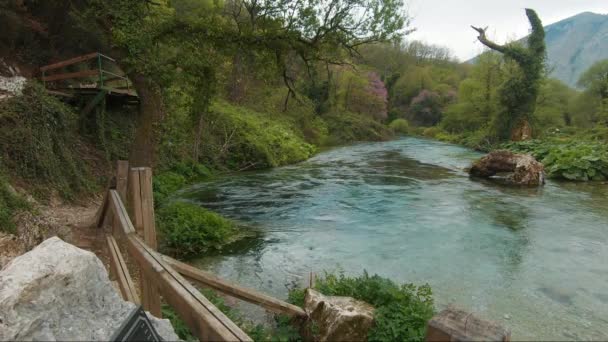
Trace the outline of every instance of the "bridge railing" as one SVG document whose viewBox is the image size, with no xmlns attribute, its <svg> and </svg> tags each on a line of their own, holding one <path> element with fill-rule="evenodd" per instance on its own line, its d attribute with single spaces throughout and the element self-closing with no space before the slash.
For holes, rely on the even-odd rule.
<svg viewBox="0 0 608 342">
<path fill-rule="evenodd" d="M 78 88 L 87 88 L 104 89 L 113 92 L 134 95 L 133 87 L 129 79 L 118 68 L 114 59 L 98 52 L 94 52 L 88 54 L 40 67 L 41 79 L 46 86 L 52 88 L 65 88 L 69 89 Z M 78 84 L 58 85 L 57 82 L 69 82 L 77 80 L 89 80 L 92 84 Z M 76 71 L 66 71 L 67 67 L 81 69 Z"/>
<path fill-rule="evenodd" d="M 148 168 L 130 168 L 127 161 L 118 161 L 113 185 L 109 186 L 96 218 L 97 227 L 111 226 L 111 231 L 106 237 L 110 259 L 110 277 L 118 283 L 120 291 L 124 299 L 142 305 L 144 309 L 161 318 L 161 298 L 172 307 L 190 329 L 192 333 L 202 341 L 251 341 L 250 337 L 216 307 L 196 288 L 190 282 L 217 290 L 225 294 L 260 306 L 271 312 L 285 314 L 292 316 L 307 317 L 303 309 L 254 290 L 239 286 L 161 254 L 156 251 L 157 245 L 152 188 L 152 170 Z M 122 250 L 127 250 L 129 259 L 135 262 L 140 273 L 140 297 L 132 279 L 127 262 L 123 256 Z"/>
</svg>

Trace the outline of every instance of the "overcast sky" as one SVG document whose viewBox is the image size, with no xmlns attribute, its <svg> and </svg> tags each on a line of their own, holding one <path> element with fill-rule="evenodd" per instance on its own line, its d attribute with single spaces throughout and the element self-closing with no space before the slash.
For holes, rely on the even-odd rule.
<svg viewBox="0 0 608 342">
<path fill-rule="evenodd" d="M 477 34 L 469 26 L 473 25 L 482 27 L 489 26 L 487 33 L 490 37 L 499 42 L 503 42 L 509 39 L 520 38 L 528 34 L 529 25 L 523 9 L 528 7 L 536 10 L 544 24 L 544 26 L 586 11 L 604 14 L 608 14 L 608 0 L 406 0 L 409 12 L 413 19 L 413 26 L 418 30 L 409 36 L 410 38 L 448 47 L 462 61 L 467 60 L 483 51 L 482 44 L 476 41 Z"/>
</svg>

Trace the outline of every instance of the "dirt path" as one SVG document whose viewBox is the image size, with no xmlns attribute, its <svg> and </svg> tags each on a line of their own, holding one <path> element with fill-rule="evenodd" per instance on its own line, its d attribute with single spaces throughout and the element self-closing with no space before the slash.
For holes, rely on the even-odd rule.
<svg viewBox="0 0 608 342">
<path fill-rule="evenodd" d="M 77 204 L 69 204 L 52 201 L 49 205 L 33 204 L 33 210 L 19 214 L 15 220 L 17 224 L 17 232 L 13 235 L 0 232 L 0 268 L 17 256 L 30 250 L 49 237 L 56 236 L 81 248 L 95 252 L 104 262 L 103 230 L 97 230 L 91 227 L 93 219 L 102 199 L 98 198 L 92 198 Z"/>
</svg>

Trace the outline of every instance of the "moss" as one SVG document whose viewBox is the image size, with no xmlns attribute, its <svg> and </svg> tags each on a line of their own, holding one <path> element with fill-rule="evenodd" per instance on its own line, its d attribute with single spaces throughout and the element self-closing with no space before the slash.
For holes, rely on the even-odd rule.
<svg viewBox="0 0 608 342">
<path fill-rule="evenodd" d="M 161 248 L 167 253 L 180 258 L 190 258 L 198 256 L 210 250 L 218 250 L 228 243 L 233 241 L 235 236 L 238 234 L 238 229 L 235 223 L 213 212 L 190 203 L 180 202 L 174 202 L 159 208 L 157 218 L 157 223 L 162 240 Z"/>
</svg>

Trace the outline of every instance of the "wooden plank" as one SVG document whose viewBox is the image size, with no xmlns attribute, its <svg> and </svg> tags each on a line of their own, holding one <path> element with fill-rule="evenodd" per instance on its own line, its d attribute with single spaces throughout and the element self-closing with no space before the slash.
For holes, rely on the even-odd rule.
<svg viewBox="0 0 608 342">
<path fill-rule="evenodd" d="M 60 74 L 42 77 L 42 81 L 48 82 L 68 79 L 83 78 L 95 76 L 99 75 L 99 70 L 85 70 L 83 71 Z"/>
<path fill-rule="evenodd" d="M 155 224 L 154 204 L 153 197 L 152 170 L 148 167 L 140 168 L 139 172 L 140 180 L 141 202 L 144 236 L 144 240 L 149 247 L 156 250 L 157 248 L 157 240 Z"/>
<path fill-rule="evenodd" d="M 152 170 L 148 167 L 143 168 L 139 168 L 139 174 L 141 201 L 141 213 L 143 221 L 143 235 L 146 245 L 155 251 L 157 248 L 157 242 L 155 226 L 152 181 Z M 157 287 L 147 273 L 143 271 L 141 285 L 143 304 L 145 309 L 154 315 L 160 318 L 162 314 L 161 309 L 160 295 Z"/>
<path fill-rule="evenodd" d="M 120 199 L 120 196 L 116 190 L 110 190 L 110 199 L 112 211 L 115 216 L 118 220 L 119 226 L 119 230 L 121 234 L 127 235 L 135 233 L 135 229 L 132 224 L 130 220 L 126 209 Z"/>
<path fill-rule="evenodd" d="M 176 311 L 180 317 L 197 337 L 202 341 L 252 341 L 249 337 L 235 324 L 210 302 L 192 285 L 167 264 L 159 254 L 146 245 L 144 241 L 135 234 L 128 234 L 127 239 L 127 244 L 131 253 L 148 274 L 155 274 L 154 281 L 158 283 L 165 299 Z"/>
<path fill-rule="evenodd" d="M 251 303 L 259 305 L 272 312 L 291 316 L 306 317 L 306 313 L 302 308 L 277 299 L 267 295 L 226 281 L 219 278 L 214 275 L 191 266 L 164 255 L 162 255 L 163 260 L 165 261 L 178 272 L 185 277 L 199 284 Z"/>
<path fill-rule="evenodd" d="M 52 64 L 44 66 L 40 68 L 40 71 L 45 71 L 64 67 L 70 65 L 82 62 L 88 60 L 96 58 L 98 56 L 98 52 L 93 52 L 95 53 L 92 53 L 81 56 L 76 57 L 66 60 Z"/>
<path fill-rule="evenodd" d="M 103 226 L 106 215 L 109 205 L 109 190 L 105 191 L 103 199 L 100 207 L 96 214 L 94 223 L 96 228 L 100 228 Z"/>
<path fill-rule="evenodd" d="M 116 278 L 122 295 L 124 299 L 133 303 L 138 304 L 140 303 L 137 293 L 128 269 L 117 244 L 115 240 L 111 235 L 106 235 L 110 257 L 110 264 Z"/>
<path fill-rule="evenodd" d="M 118 160 L 116 168 L 116 189 L 118 192 L 123 203 L 123 204 L 127 204 L 127 185 L 129 169 L 129 162 L 125 160 Z"/>
<path fill-rule="evenodd" d="M 129 199 L 128 197 L 129 208 L 131 211 L 131 218 L 133 219 L 133 223 L 137 232 L 143 235 L 143 220 L 141 208 L 141 195 L 139 173 L 139 168 L 130 168 L 129 173 L 128 187 L 129 189 L 128 193 Z"/>
<path fill-rule="evenodd" d="M 60 96 L 71 98 L 75 96 L 74 95 L 69 93 L 58 91 L 52 90 L 48 90 L 47 88 L 47 93 L 51 95 Z"/>
</svg>

